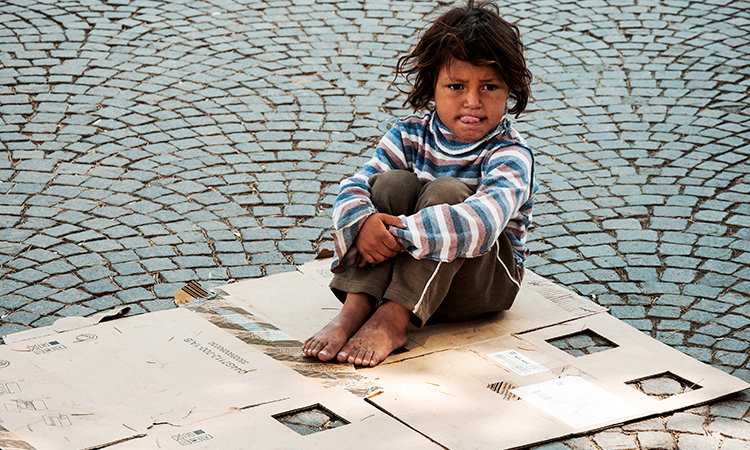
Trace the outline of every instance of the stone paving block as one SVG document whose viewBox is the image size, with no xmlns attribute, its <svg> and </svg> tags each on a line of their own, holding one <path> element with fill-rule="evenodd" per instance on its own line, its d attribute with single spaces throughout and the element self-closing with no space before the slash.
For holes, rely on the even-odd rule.
<svg viewBox="0 0 750 450">
<path fill-rule="evenodd" d="M 690 295 L 699 296 L 707 298 L 715 298 L 722 292 L 721 288 L 704 285 L 688 284 L 683 289 L 683 294 Z"/>
<path fill-rule="evenodd" d="M 722 450 L 747 450 L 748 446 L 748 442 L 736 439 L 729 439 L 725 438 L 722 443 Z"/>
<path fill-rule="evenodd" d="M 661 282 L 684 283 L 689 283 L 693 281 L 697 275 L 697 272 L 693 270 L 687 269 L 668 268 L 664 270 L 661 276 Z"/>
<path fill-rule="evenodd" d="M 31 302 L 31 299 L 17 295 L 12 294 L 8 295 L 3 295 L 2 300 L 3 298 L 2 308 L 9 310 L 14 310 L 20 308 L 25 305 Z"/>
<path fill-rule="evenodd" d="M 698 450 L 716 450 L 719 448 L 720 442 L 718 438 L 711 436 L 707 436 L 700 434 L 683 434 L 678 437 L 677 446 L 679 450 L 693 449 Z"/>
<path fill-rule="evenodd" d="M 680 307 L 685 308 L 693 304 L 695 298 L 689 296 L 679 295 L 671 295 L 667 294 L 659 297 L 653 304 L 677 306 Z"/>
<path fill-rule="evenodd" d="M 254 278 L 262 276 L 262 273 L 259 267 L 255 266 L 240 266 L 236 267 L 229 267 L 229 274 L 232 278 L 239 279 Z"/>
<path fill-rule="evenodd" d="M 171 309 L 175 307 L 174 301 L 162 299 L 156 300 L 143 301 L 142 304 L 145 309 L 150 312 L 158 311 L 167 309 Z"/>
<path fill-rule="evenodd" d="M 30 285 L 16 290 L 15 293 L 36 300 L 48 297 L 49 296 L 56 292 L 56 290 L 45 286 L 39 285 Z"/>
<path fill-rule="evenodd" d="M 313 248 L 310 241 L 304 240 L 285 239 L 279 242 L 278 247 L 280 251 L 285 252 L 305 252 L 307 251 L 312 252 Z"/>
<path fill-rule="evenodd" d="M 58 310 L 64 306 L 63 304 L 46 300 L 40 300 L 24 306 L 24 310 L 41 315 L 48 315 L 53 313 Z"/>
<path fill-rule="evenodd" d="M 27 268 L 18 272 L 11 274 L 10 277 L 23 283 L 29 284 L 40 280 L 46 278 L 47 274 L 44 272 L 30 268 Z"/>
<path fill-rule="evenodd" d="M 123 304 L 130 304 L 136 302 L 141 302 L 154 299 L 155 298 L 155 294 L 142 287 L 138 287 L 128 286 L 128 288 L 121 290 L 114 294 L 116 298 L 120 300 Z"/>
<path fill-rule="evenodd" d="M 556 249 L 544 253 L 543 256 L 547 259 L 556 262 L 566 262 L 582 258 L 578 253 L 568 249 Z"/>
<path fill-rule="evenodd" d="M 171 283 L 186 282 L 193 280 L 197 280 L 198 278 L 197 274 L 191 269 L 181 269 L 177 270 L 173 270 L 163 271 L 159 273 L 159 276 L 164 279 L 167 283 Z"/>
<path fill-rule="evenodd" d="M 40 316 L 39 314 L 27 311 L 18 311 L 10 314 L 4 317 L 4 321 L 8 323 L 14 323 L 24 325 L 29 325 L 38 319 Z"/>
<path fill-rule="evenodd" d="M 82 305 L 70 305 L 58 311 L 57 314 L 64 317 L 73 316 L 86 316 L 91 314 L 96 311 L 92 309 Z"/>
<path fill-rule="evenodd" d="M 108 279 L 100 279 L 98 280 L 83 284 L 81 288 L 89 293 L 94 295 L 98 295 L 115 292 L 121 289 L 115 285 Z"/>
<path fill-rule="evenodd" d="M 739 340 L 730 338 L 722 339 L 717 343 L 716 342 L 715 348 L 734 352 L 745 352 L 750 346 L 750 345 L 744 341 Z"/>
<path fill-rule="evenodd" d="M 65 303 L 72 304 L 91 298 L 92 296 L 91 294 L 76 288 L 70 288 L 63 291 L 58 292 L 51 295 L 48 297 L 54 300 Z"/>
<path fill-rule="evenodd" d="M 645 318 L 646 314 L 645 308 L 641 306 L 613 306 L 609 308 L 611 313 L 614 317 L 621 319 L 634 319 Z"/>
<path fill-rule="evenodd" d="M 30 327 L 13 323 L 7 323 L 9 324 L 4 324 L 0 326 L 0 337 L 4 336 L 29 329 Z"/>
<path fill-rule="evenodd" d="M 101 296 L 103 297 L 98 297 L 83 303 L 84 306 L 91 308 L 97 311 L 106 311 L 121 305 L 122 303 L 120 300 L 112 296 Z"/>
<path fill-rule="evenodd" d="M 192 244 L 188 244 L 178 245 L 177 248 L 178 252 L 185 256 L 194 255 L 208 255 L 212 254 L 211 248 L 205 243 L 194 243 Z"/>
<path fill-rule="evenodd" d="M 734 329 L 741 329 L 750 324 L 750 319 L 739 315 L 733 314 L 728 314 L 716 320 L 716 322 Z"/>
</svg>

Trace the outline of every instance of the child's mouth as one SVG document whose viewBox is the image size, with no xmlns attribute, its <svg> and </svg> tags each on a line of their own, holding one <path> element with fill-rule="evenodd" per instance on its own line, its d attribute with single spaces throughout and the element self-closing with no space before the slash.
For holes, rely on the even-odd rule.
<svg viewBox="0 0 750 450">
<path fill-rule="evenodd" d="M 483 119 L 478 117 L 472 116 L 462 116 L 458 119 L 464 124 L 473 125 L 481 123 Z"/>
</svg>

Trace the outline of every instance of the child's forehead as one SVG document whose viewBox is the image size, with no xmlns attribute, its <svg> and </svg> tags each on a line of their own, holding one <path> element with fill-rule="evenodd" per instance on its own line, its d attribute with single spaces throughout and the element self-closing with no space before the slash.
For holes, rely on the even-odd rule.
<svg viewBox="0 0 750 450">
<path fill-rule="evenodd" d="M 499 69 L 493 64 L 476 65 L 470 62 L 461 60 L 454 58 L 450 58 L 440 65 L 439 73 L 444 74 L 451 78 L 459 78 L 471 75 L 475 76 L 477 75 L 484 79 L 490 80 L 491 79 L 502 78 Z"/>
</svg>

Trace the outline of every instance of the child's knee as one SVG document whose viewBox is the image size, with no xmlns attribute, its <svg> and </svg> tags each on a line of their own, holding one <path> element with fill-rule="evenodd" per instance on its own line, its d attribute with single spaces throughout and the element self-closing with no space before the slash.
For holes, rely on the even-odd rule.
<svg viewBox="0 0 750 450">
<path fill-rule="evenodd" d="M 462 202 L 475 193 L 467 184 L 454 177 L 440 177 L 424 185 L 421 190 L 417 204 L 417 210 L 430 206 L 441 204 L 457 204 Z"/>
<path fill-rule="evenodd" d="M 380 174 L 376 174 L 370 177 L 368 181 L 371 193 L 371 200 L 379 212 L 394 215 L 408 215 L 413 214 L 422 185 L 419 179 L 415 173 L 404 170 L 393 170 Z"/>
</svg>

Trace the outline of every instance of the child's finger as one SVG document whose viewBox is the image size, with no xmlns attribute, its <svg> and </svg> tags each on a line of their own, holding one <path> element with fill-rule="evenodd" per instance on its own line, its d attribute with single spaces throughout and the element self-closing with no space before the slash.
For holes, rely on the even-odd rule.
<svg viewBox="0 0 750 450">
<path fill-rule="evenodd" d="M 401 229 L 405 229 L 406 225 L 401 221 L 401 219 L 396 216 L 389 215 L 383 214 L 381 218 L 382 222 L 387 225 L 392 226 L 394 226 Z"/>
<path fill-rule="evenodd" d="M 387 248 L 390 251 L 395 253 L 388 256 L 390 257 L 401 251 L 401 246 L 397 240 L 391 234 L 387 234 L 384 238 L 382 242 L 383 246 Z"/>
</svg>

